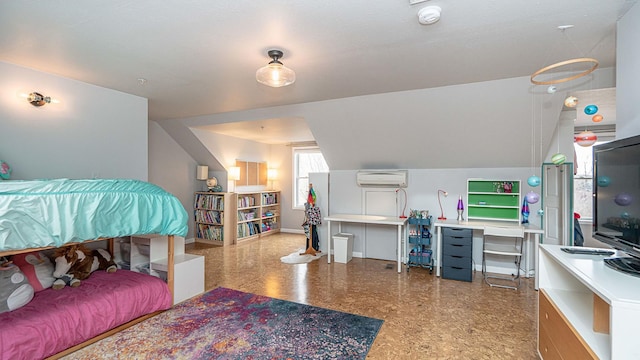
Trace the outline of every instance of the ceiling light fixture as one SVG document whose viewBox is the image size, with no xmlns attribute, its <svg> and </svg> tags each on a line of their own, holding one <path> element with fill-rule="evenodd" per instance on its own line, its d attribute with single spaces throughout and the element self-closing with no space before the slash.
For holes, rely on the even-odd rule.
<svg viewBox="0 0 640 360">
<path fill-rule="evenodd" d="M 438 6 L 428 6 L 423 8 L 418 11 L 418 20 L 420 24 L 426 25 L 430 25 L 435 23 L 439 21 L 441 16 L 441 8 Z"/>
<path fill-rule="evenodd" d="M 257 70 L 256 75 L 256 80 L 260 83 L 272 87 L 281 87 L 289 85 L 295 82 L 296 76 L 294 71 L 284 66 L 282 62 L 278 60 L 283 57 L 283 52 L 279 50 L 268 50 L 268 56 L 273 60 L 265 66 Z"/>
</svg>

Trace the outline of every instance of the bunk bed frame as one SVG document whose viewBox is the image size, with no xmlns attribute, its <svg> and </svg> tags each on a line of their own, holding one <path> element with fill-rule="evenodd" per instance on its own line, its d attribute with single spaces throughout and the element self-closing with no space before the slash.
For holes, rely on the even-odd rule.
<svg viewBox="0 0 640 360">
<path fill-rule="evenodd" d="M 55 180 L 4 182 L 0 184 L 0 219 L 6 222 L 0 224 L 0 250 L 0 257 L 45 250 L 82 243 L 106 241 L 109 252 L 114 255 L 114 238 L 128 236 L 155 234 L 164 234 L 168 237 L 167 258 L 167 285 L 170 296 L 170 305 L 174 302 L 174 236 L 185 236 L 187 231 L 187 213 L 175 197 L 156 186 L 145 182 L 134 180 L 78 180 L 59 179 Z M 54 198 L 59 194 L 72 196 L 85 190 L 76 190 L 76 183 L 89 190 L 83 199 L 92 205 L 100 204 L 91 208 L 97 213 L 101 213 L 101 206 L 108 206 L 108 212 L 116 209 L 121 198 L 125 199 L 125 205 L 131 205 L 131 199 L 140 202 L 134 204 L 142 208 L 141 215 L 131 210 L 143 224 L 136 228 L 135 222 L 114 225 L 110 223 L 94 225 L 88 234 L 84 228 L 74 228 L 66 232 L 68 224 L 60 224 L 61 232 L 54 234 L 49 224 L 55 221 L 40 214 L 48 212 L 38 208 L 57 211 L 56 215 L 63 215 L 72 219 L 72 223 L 91 221 L 91 217 L 81 213 L 84 209 L 77 209 L 80 213 L 68 214 L 69 209 L 55 208 L 60 203 L 64 204 L 64 200 Z M 52 355 L 44 355 L 49 359 L 58 359 L 165 311 L 149 309 L 150 313 L 142 315 L 130 321 L 117 325 L 113 328 Z M 55 246 L 50 246 L 53 242 L 49 240 L 48 246 L 32 246 L 32 238 L 41 233 L 36 232 L 43 228 L 51 232 L 51 239 L 55 239 Z M 39 200 L 34 207 L 32 203 L 21 204 L 21 197 Z M 22 217 L 28 220 L 27 226 L 12 226 L 19 222 Z M 147 222 L 144 214 L 155 214 L 161 211 L 161 216 L 155 216 Z M 95 239 L 78 241 L 84 235 Z M 125 217 L 130 215 L 126 210 L 118 214 Z M 33 225 L 33 235 L 29 232 Z M 163 298 L 168 295 L 164 291 Z M 90 203 L 93 198 L 96 202 Z"/>
</svg>

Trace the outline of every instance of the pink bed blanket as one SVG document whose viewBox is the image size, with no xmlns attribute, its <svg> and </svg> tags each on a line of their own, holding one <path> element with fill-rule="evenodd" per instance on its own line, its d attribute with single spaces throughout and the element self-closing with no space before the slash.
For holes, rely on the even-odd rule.
<svg viewBox="0 0 640 360">
<path fill-rule="evenodd" d="M 77 288 L 66 287 L 60 290 L 47 289 L 36 293 L 32 301 L 18 309 L 0 314 L 0 359 L 40 359 L 57 353 L 143 315 L 170 308 L 172 304 L 171 295 L 166 283 L 157 277 L 125 270 L 119 270 L 114 273 L 96 271 Z"/>
</svg>

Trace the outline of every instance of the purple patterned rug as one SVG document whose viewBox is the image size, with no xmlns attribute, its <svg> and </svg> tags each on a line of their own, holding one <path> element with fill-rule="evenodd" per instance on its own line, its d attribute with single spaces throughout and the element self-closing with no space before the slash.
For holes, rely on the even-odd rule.
<svg viewBox="0 0 640 360">
<path fill-rule="evenodd" d="M 64 359 L 95 359 L 99 358 L 134 359 L 364 359 L 384 321 L 377 319 L 281 300 L 220 287 L 178 305 L 170 310 L 70 355 Z"/>
</svg>

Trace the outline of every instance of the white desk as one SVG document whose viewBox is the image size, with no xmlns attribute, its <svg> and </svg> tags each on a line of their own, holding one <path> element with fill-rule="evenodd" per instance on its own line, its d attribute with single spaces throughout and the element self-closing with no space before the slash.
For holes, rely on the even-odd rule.
<svg viewBox="0 0 640 360">
<path fill-rule="evenodd" d="M 390 225 L 397 226 L 397 270 L 399 274 L 402 270 L 402 250 L 403 228 L 407 222 L 407 218 L 390 217 L 386 216 L 351 214 L 336 214 L 323 218 L 327 223 L 327 235 L 328 253 L 327 255 L 328 263 L 331 263 L 331 247 L 332 239 L 331 222 L 334 221 L 338 222 L 338 232 L 341 232 L 341 226 L 343 222 L 356 223 L 383 225 Z"/>
<path fill-rule="evenodd" d="M 537 264 L 538 245 L 541 239 L 541 235 L 544 233 L 542 229 L 535 225 L 529 224 L 525 225 L 513 222 L 495 221 L 488 220 L 486 221 L 474 220 L 468 221 L 446 220 L 437 220 L 434 224 L 436 235 L 436 256 L 435 260 L 436 268 L 436 276 L 440 276 L 442 252 L 441 253 L 442 243 L 442 227 L 469 229 L 478 230 L 484 230 L 484 226 L 518 227 L 523 227 L 526 235 L 525 240 L 525 277 L 530 277 L 531 263 L 530 256 L 533 252 L 535 256 L 534 264 Z M 532 248 L 534 242 L 530 240 L 533 233 L 536 239 L 536 246 Z"/>
</svg>

